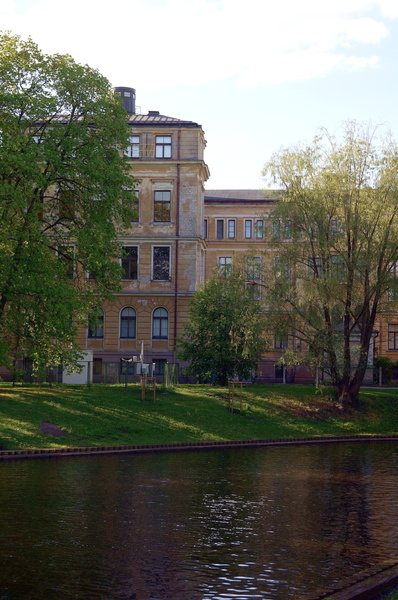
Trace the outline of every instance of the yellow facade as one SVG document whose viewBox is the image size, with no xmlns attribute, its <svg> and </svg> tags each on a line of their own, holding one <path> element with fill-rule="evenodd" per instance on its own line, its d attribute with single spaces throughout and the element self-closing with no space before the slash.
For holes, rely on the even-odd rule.
<svg viewBox="0 0 398 600">
<path fill-rule="evenodd" d="M 203 237 L 204 185 L 209 175 L 204 159 L 205 138 L 202 128 L 197 123 L 166 117 L 152 110 L 148 115 L 130 114 L 128 122 L 131 128 L 130 145 L 128 155 L 132 174 L 138 182 L 136 190 L 138 201 L 137 219 L 118 238 L 131 257 L 121 264 L 127 268 L 122 280 L 122 291 L 114 295 L 113 301 L 104 303 L 102 321 L 94 332 L 88 328 L 80 329 L 78 343 L 82 350 L 92 350 L 94 361 L 94 381 L 101 381 L 105 363 L 123 363 L 123 359 L 139 359 L 143 350 L 145 363 L 155 364 L 156 372 L 162 373 L 162 364 L 176 362 L 176 341 L 182 334 L 182 323 L 187 320 L 188 302 L 204 279 L 205 261 L 205 242 Z M 134 371 L 131 364 L 129 373 Z"/>
</svg>

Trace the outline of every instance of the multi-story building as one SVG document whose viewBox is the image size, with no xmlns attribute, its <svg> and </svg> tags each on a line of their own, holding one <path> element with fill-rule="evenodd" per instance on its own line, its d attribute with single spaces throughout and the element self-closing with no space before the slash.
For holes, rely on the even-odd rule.
<svg viewBox="0 0 398 600">
<path fill-rule="evenodd" d="M 267 260 L 267 253 L 271 256 L 274 252 L 268 238 L 266 224 L 275 206 L 275 196 L 271 197 L 261 190 L 213 190 L 207 189 L 205 193 L 204 234 L 207 243 L 206 256 L 206 279 L 210 278 L 216 268 L 221 269 L 228 267 L 234 257 L 250 253 L 251 260 L 258 263 L 260 274 L 262 261 Z M 278 364 L 279 360 L 289 343 L 288 337 L 284 335 L 274 335 L 270 341 L 270 350 L 263 358 L 258 365 L 258 373 L 257 382 L 280 382 L 290 380 L 300 383 L 311 381 L 312 377 L 305 367 L 299 367 L 285 372 Z"/>
<path fill-rule="evenodd" d="M 127 124 L 131 127 L 130 144 L 127 151 L 132 173 L 138 181 L 137 194 L 136 219 L 120 238 L 124 249 L 122 285 L 122 290 L 114 295 L 113 300 L 104 303 L 99 322 L 95 328 L 81 329 L 78 341 L 81 349 L 93 351 L 94 380 L 101 380 L 105 365 L 112 363 L 117 372 L 117 364 L 133 373 L 133 364 L 121 360 L 144 355 L 144 362 L 155 365 L 155 374 L 161 374 L 165 363 L 176 362 L 176 340 L 182 333 L 182 324 L 187 317 L 188 302 L 204 278 L 205 244 L 203 235 L 204 185 L 210 173 L 204 159 L 204 149 L 206 144 L 202 127 L 196 123 L 162 115 L 156 110 L 144 115 L 135 113 L 135 90 L 131 88 L 115 88 L 121 95 L 129 115 Z"/>
</svg>

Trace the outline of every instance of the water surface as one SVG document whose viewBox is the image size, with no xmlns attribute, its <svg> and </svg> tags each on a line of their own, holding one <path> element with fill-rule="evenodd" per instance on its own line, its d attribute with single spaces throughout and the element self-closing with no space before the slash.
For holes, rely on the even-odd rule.
<svg viewBox="0 0 398 600">
<path fill-rule="evenodd" d="M 126 455 L 0 463 L 0 600 L 150 600 L 284 600 L 329 587 L 352 574 L 398 556 L 398 445 L 394 443 L 355 444 L 208 451 L 150 455 Z"/>
</svg>

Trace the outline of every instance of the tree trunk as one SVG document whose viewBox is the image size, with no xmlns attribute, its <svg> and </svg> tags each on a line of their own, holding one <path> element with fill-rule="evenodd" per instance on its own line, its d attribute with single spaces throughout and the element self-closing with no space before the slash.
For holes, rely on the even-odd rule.
<svg viewBox="0 0 398 600">
<path fill-rule="evenodd" d="M 339 401 L 344 408 L 350 408 L 358 410 L 360 406 L 359 399 L 359 393 L 362 383 L 364 375 L 363 373 L 362 377 L 356 375 L 350 382 L 342 382 L 336 386 L 338 391 L 339 397 Z"/>
</svg>

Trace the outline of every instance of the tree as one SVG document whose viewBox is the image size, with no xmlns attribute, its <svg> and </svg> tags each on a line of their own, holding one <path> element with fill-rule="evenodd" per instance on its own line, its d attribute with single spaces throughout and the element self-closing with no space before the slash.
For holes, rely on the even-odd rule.
<svg viewBox="0 0 398 600">
<path fill-rule="evenodd" d="M 274 328 L 285 328 L 294 339 L 294 351 L 287 354 L 287 361 L 306 362 L 323 369 L 337 388 L 341 402 L 351 406 L 358 406 L 358 394 L 366 372 L 370 345 L 374 331 L 376 316 L 386 308 L 392 309 L 398 296 L 398 155 L 398 146 L 388 133 L 382 137 L 380 129 L 348 121 L 344 126 L 344 135 L 339 139 L 322 130 L 311 144 L 282 150 L 274 154 L 265 167 L 264 174 L 283 191 L 271 219 L 273 223 L 273 242 L 276 256 L 265 277 L 269 319 Z"/>
<path fill-rule="evenodd" d="M 189 314 L 189 321 L 184 327 L 184 338 L 179 341 L 179 359 L 190 362 L 186 372 L 201 381 L 211 380 L 225 386 L 228 380 L 236 376 L 240 379 L 245 379 L 250 377 L 265 349 L 265 342 L 261 334 L 264 329 L 264 316 L 260 310 L 261 306 L 258 300 L 256 285 L 247 284 L 245 272 L 238 263 L 233 263 L 223 270 L 219 270 L 203 286 L 196 294 L 190 305 Z"/>
<path fill-rule="evenodd" d="M 30 38 L 25 41 L 4 31 L 0 36 L 0 345 L 0 363 L 14 370 L 19 358 L 27 356 L 32 360 L 34 368 L 75 363 L 78 353 L 75 338 L 78 325 L 87 320 L 87 313 L 97 314 L 99 305 L 112 289 L 117 289 L 120 281 L 118 230 L 131 219 L 134 181 L 128 174 L 126 160 L 123 153 L 128 137 L 125 110 L 114 94 L 109 82 L 95 70 L 76 63 L 69 55 L 44 55 Z"/>
</svg>

